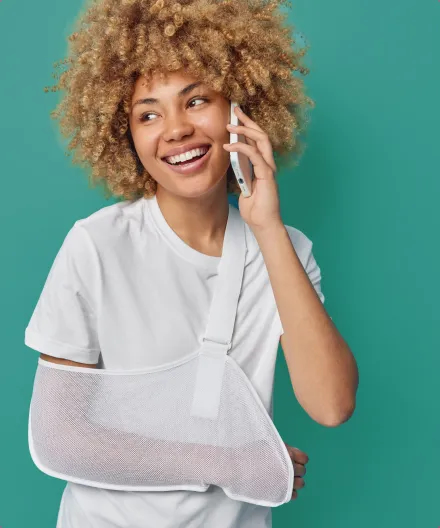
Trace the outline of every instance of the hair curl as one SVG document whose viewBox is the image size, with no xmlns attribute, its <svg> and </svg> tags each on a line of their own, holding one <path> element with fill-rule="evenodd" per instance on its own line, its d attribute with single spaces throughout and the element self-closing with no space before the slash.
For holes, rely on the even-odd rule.
<svg viewBox="0 0 440 528">
<path fill-rule="evenodd" d="M 65 96 L 49 116 L 58 120 L 61 133 L 65 138 L 72 136 L 66 149 L 76 152 L 71 162 L 92 170 L 89 179 L 92 186 L 103 183 L 105 195 L 133 199 L 152 196 L 156 190 L 156 183 L 143 166 L 135 150 L 129 127 L 129 117 L 134 84 L 142 74 L 147 80 L 158 73 L 162 80 L 165 74 L 182 68 L 228 98 L 237 101 L 247 115 L 267 133 L 271 142 L 277 167 L 298 165 L 293 155 L 301 155 L 303 145 L 299 136 L 308 121 L 306 109 L 315 106 L 314 101 L 306 96 L 302 80 L 291 73 L 297 71 L 306 76 L 310 71 L 301 62 L 308 48 L 294 50 L 295 39 L 290 34 L 293 28 L 284 24 L 287 15 L 276 9 L 283 4 L 290 5 L 289 0 L 93 0 L 78 18 L 73 33 L 68 36 L 68 58 L 54 63 L 56 69 L 67 63 L 66 71 L 52 75 L 59 80 L 55 86 L 43 88 L 45 92 L 65 89 Z M 240 189 L 228 168 L 227 193 L 240 194 Z"/>
</svg>

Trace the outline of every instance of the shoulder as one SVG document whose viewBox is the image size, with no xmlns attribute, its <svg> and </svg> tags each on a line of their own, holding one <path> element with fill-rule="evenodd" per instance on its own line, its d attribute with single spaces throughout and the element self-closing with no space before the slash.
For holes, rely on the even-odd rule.
<svg viewBox="0 0 440 528">
<path fill-rule="evenodd" d="M 76 220 L 71 231 L 74 231 L 77 239 L 88 239 L 88 243 L 91 243 L 102 248 L 110 246 L 122 236 L 127 235 L 127 230 L 136 229 L 140 229 L 143 222 L 143 202 L 141 198 L 134 200 L 125 200 L 103 207 L 86 217 Z"/>
<path fill-rule="evenodd" d="M 309 237 L 302 231 L 295 227 L 288 225 L 284 224 L 285 227 L 293 244 L 295 249 L 302 252 L 311 250 L 313 244 Z"/>
<path fill-rule="evenodd" d="M 298 256 L 304 265 L 307 261 L 312 251 L 313 244 L 311 240 L 304 232 L 299 229 L 295 227 L 290 225 L 284 224 L 284 225 L 294 248 Z M 248 245 L 251 250 L 255 250 L 259 252 L 258 242 L 257 242 L 256 238 L 251 229 L 247 225 L 246 229 Z"/>
<path fill-rule="evenodd" d="M 313 242 L 304 232 L 290 225 L 285 225 L 287 231 L 293 246 L 298 257 L 307 273 L 314 276 L 320 273 L 320 269 L 316 262 L 313 252 Z"/>
<path fill-rule="evenodd" d="M 78 219 L 75 224 L 91 232 L 98 230 L 111 230 L 120 223 L 132 220 L 139 220 L 139 216 L 142 215 L 142 202 L 141 198 L 136 200 L 124 200 L 101 208 L 86 217 Z"/>
<path fill-rule="evenodd" d="M 65 236 L 56 258 L 58 268 L 68 267 L 76 273 L 89 273 L 91 268 L 98 266 L 100 259 L 115 249 L 120 239 L 126 238 L 127 225 L 131 222 L 139 225 L 141 213 L 138 202 L 125 200 L 102 208 L 85 217 L 77 219 L 70 228 Z"/>
</svg>

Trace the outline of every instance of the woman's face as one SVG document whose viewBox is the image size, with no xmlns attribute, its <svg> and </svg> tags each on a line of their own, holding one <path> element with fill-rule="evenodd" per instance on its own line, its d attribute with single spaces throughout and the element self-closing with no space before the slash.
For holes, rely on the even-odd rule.
<svg viewBox="0 0 440 528">
<path fill-rule="evenodd" d="M 153 78 L 153 82 L 147 86 L 145 78 L 141 77 L 136 81 L 131 103 L 130 128 L 136 150 L 140 160 L 145 168 L 158 184 L 175 194 L 183 196 L 199 196 L 213 190 L 222 180 L 226 190 L 226 173 L 230 162 L 229 153 L 223 149 L 223 144 L 229 143 L 229 132 L 226 128 L 230 117 L 229 101 L 221 94 L 201 83 L 196 79 L 181 72 L 168 73 L 167 79 L 161 82 L 158 77 Z M 204 150 L 195 153 L 200 155 L 209 148 L 201 160 L 203 163 L 186 172 L 185 164 L 176 165 L 182 172 L 175 171 L 169 163 L 176 160 L 164 159 L 173 150 L 182 147 L 184 152 L 190 150 L 200 145 Z"/>
</svg>

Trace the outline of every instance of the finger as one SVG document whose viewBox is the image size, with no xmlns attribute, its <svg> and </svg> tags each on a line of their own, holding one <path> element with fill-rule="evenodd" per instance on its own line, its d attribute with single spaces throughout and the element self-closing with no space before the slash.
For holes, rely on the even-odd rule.
<svg viewBox="0 0 440 528">
<path fill-rule="evenodd" d="M 306 469 L 304 465 L 295 463 L 293 464 L 294 468 L 294 475 L 297 476 L 304 476 L 306 473 Z"/>
<path fill-rule="evenodd" d="M 242 123 L 246 126 L 253 129 L 263 132 L 263 131 L 260 126 L 247 116 L 239 106 L 236 106 L 234 111 L 237 116 Z"/>
<path fill-rule="evenodd" d="M 247 138 L 251 139 L 255 144 L 263 156 L 267 164 L 271 167 L 274 172 L 276 172 L 276 166 L 273 155 L 273 150 L 268 137 L 267 134 L 260 130 L 254 129 L 250 127 L 244 126 L 234 126 L 228 124 L 227 127 L 234 133 L 243 135 Z"/>
<path fill-rule="evenodd" d="M 249 158 L 255 169 L 260 168 L 261 172 L 259 176 L 257 170 L 254 171 L 255 179 L 267 179 L 274 175 L 272 168 L 269 166 L 259 150 L 255 147 L 245 144 L 241 142 L 230 144 L 223 144 L 224 149 L 230 152 L 232 151 L 239 152 L 243 153 Z M 261 174 L 265 174 L 264 178 Z"/>
<path fill-rule="evenodd" d="M 305 487 L 305 482 L 303 478 L 299 477 L 295 477 L 294 480 L 293 488 L 297 490 L 297 489 L 301 489 Z"/>
<path fill-rule="evenodd" d="M 245 141 L 245 143 L 249 144 L 252 146 L 256 146 L 256 141 L 252 139 L 251 139 L 249 135 L 245 135 L 244 139 Z M 235 128 L 233 127 L 237 127 L 237 125 L 227 124 L 227 126 L 228 130 L 232 133 L 241 133 Z"/>
<path fill-rule="evenodd" d="M 297 498 L 298 494 L 296 490 L 293 490 L 292 495 L 292 496 L 291 500 L 295 500 Z"/>
<path fill-rule="evenodd" d="M 292 446 L 287 446 L 287 444 L 286 443 L 286 447 L 288 447 L 289 452 L 294 459 L 294 461 L 299 463 L 304 464 L 308 463 L 309 459 L 308 455 L 304 452 L 297 448 Z"/>
<path fill-rule="evenodd" d="M 259 125 L 255 122 L 248 116 L 244 112 L 239 106 L 236 106 L 234 110 L 236 115 L 243 124 L 245 126 L 260 132 L 266 136 L 267 138 L 267 135 Z M 274 161 L 273 171 L 276 172 L 276 166 Z M 272 147 L 271 146 L 271 150 L 272 160 L 273 158 Z"/>
</svg>

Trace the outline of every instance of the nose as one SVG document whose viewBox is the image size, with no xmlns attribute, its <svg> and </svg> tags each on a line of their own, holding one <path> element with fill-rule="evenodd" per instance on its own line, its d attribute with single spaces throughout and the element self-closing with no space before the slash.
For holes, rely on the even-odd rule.
<svg viewBox="0 0 440 528">
<path fill-rule="evenodd" d="M 176 111 L 166 117 L 163 132 L 163 137 L 164 141 L 180 141 L 184 137 L 193 134 L 194 129 L 194 125 L 190 121 L 184 112 Z"/>
</svg>

